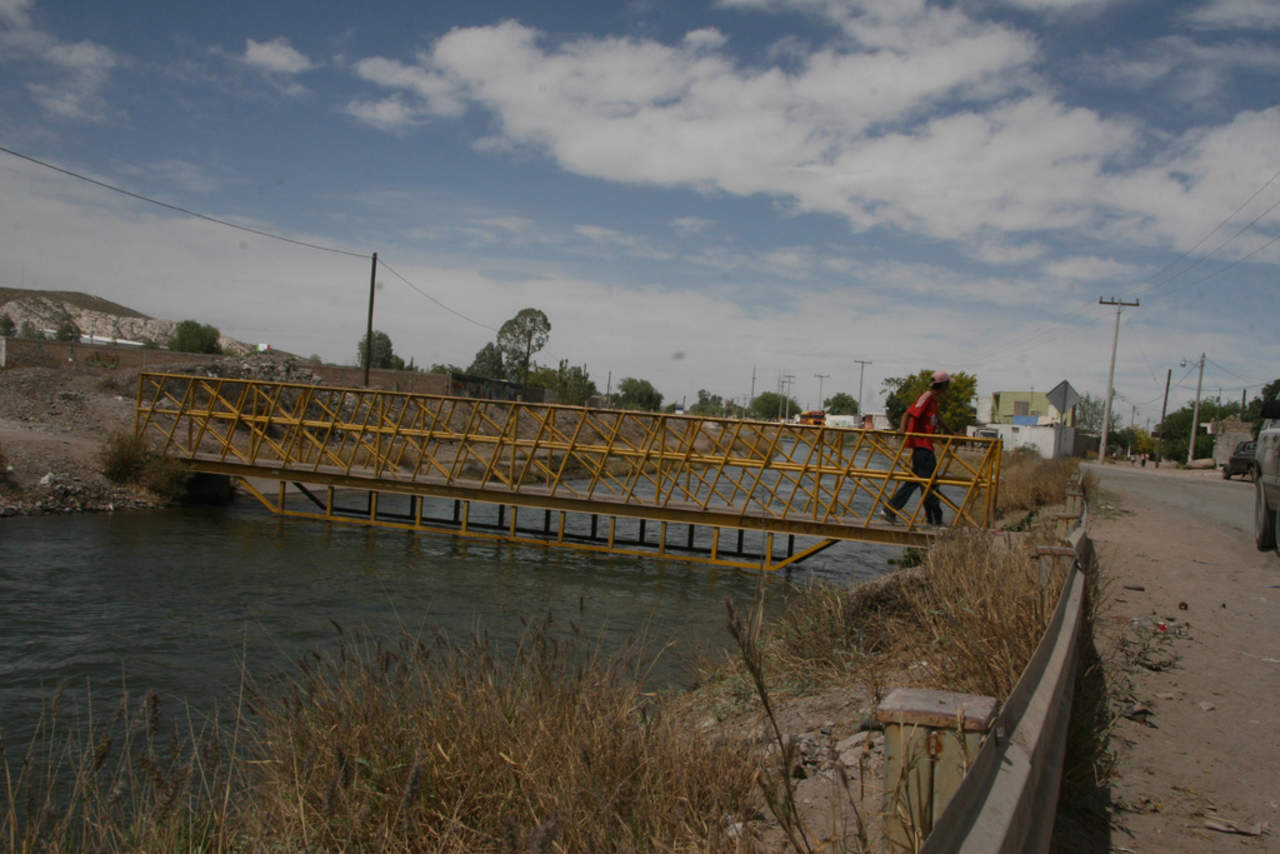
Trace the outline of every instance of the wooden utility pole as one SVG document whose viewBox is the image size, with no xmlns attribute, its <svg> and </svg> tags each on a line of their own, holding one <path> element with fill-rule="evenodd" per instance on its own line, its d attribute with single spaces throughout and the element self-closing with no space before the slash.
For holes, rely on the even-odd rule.
<svg viewBox="0 0 1280 854">
<path fill-rule="evenodd" d="M 1137 307 L 1140 303 L 1139 299 L 1129 303 L 1115 298 L 1109 300 L 1100 298 L 1099 304 L 1116 306 L 1115 330 L 1114 330 L 1106 399 L 1105 398 L 1103 421 L 1099 453 L 1099 462 L 1105 462 L 1109 433 L 1113 390 L 1114 374 L 1121 309 L 1126 306 Z"/>
<path fill-rule="evenodd" d="M 377 263 L 377 253 L 373 252 L 372 257 L 367 327 L 364 358 L 364 374 L 363 378 L 364 386 L 368 387 L 370 383 L 374 305 Z"/>
<path fill-rule="evenodd" d="M 1167 412 L 1167 407 L 1171 376 L 1171 368 L 1167 370 L 1166 382 L 1163 399 L 1161 416 L 1159 424 L 1160 442 L 1157 446 L 1157 467 L 1162 454 L 1158 451 L 1165 439 L 1165 430 L 1164 423 Z"/>
</svg>

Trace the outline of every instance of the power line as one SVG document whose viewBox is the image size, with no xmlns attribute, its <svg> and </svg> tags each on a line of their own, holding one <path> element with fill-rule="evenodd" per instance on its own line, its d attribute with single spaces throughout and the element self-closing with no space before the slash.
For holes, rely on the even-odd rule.
<svg viewBox="0 0 1280 854">
<path fill-rule="evenodd" d="M 385 261 L 380 259 L 381 266 L 409 287 L 430 301 L 452 314 L 475 325 L 495 333 L 499 330 L 472 318 L 452 308 L 425 291 L 388 265 Z"/>
<path fill-rule="evenodd" d="M 1214 228 L 1205 234 L 1197 243 L 1159 270 L 1150 278 L 1154 280 L 1178 263 L 1187 258 L 1207 240 L 1221 229 L 1232 219 L 1280 176 L 1280 171 L 1277 171 L 1270 179 L 1261 186 L 1229 215 Z M 1239 236 L 1239 232 L 1234 236 L 1216 248 L 1215 252 Z M 1186 270 L 1192 269 L 1200 262 L 1198 261 Z M 1246 229 L 1254 223 L 1250 223 Z"/>
<path fill-rule="evenodd" d="M 0 151 L 48 169 L 128 197 L 209 222 L 267 238 L 307 248 L 358 258 L 368 258 L 366 254 L 296 239 L 228 221 L 143 195 L 55 165 L 31 156 L 0 146 Z M 404 283 L 424 297 L 449 312 L 469 322 L 491 331 L 496 330 L 455 310 L 424 291 L 393 269 L 382 260 L 381 265 Z"/>
<path fill-rule="evenodd" d="M 358 258 L 369 258 L 368 254 L 355 252 L 296 239 L 235 223 L 188 209 L 133 192 L 128 190 L 58 166 L 25 154 L 0 146 L 0 151 L 43 167 L 131 198 L 220 225 L 259 236 L 307 248 Z"/>
</svg>

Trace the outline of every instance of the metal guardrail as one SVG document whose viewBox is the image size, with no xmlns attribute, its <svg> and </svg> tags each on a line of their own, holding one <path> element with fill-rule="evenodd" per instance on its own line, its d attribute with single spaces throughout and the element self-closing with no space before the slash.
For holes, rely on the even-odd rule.
<svg viewBox="0 0 1280 854">
<path fill-rule="evenodd" d="M 929 542 L 919 501 L 898 515 L 899 525 L 884 524 L 880 516 L 898 483 L 913 482 L 936 490 L 954 526 L 989 527 L 994 514 L 1001 446 L 998 440 L 933 436 L 939 462 L 932 478 L 912 475 L 904 434 L 696 416 L 538 404 L 241 379 L 158 373 L 139 374 L 135 430 L 197 471 L 492 504 L 657 521 L 724 528 L 820 538 L 822 547 L 843 539 L 919 545 Z M 274 511 L 284 512 L 284 501 L 274 504 L 255 491 Z M 467 533 L 467 519 L 454 519 L 455 526 Z M 563 517 L 557 538 L 566 540 Z M 330 498 L 323 518 L 333 516 Z"/>
</svg>

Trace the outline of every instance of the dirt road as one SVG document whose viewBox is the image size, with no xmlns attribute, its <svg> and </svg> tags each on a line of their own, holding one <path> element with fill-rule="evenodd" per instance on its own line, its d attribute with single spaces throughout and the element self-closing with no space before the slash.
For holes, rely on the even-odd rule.
<svg viewBox="0 0 1280 854">
<path fill-rule="evenodd" d="M 1112 741 L 1120 760 L 1110 799 L 1115 809 L 1109 850 L 1135 852 L 1280 851 L 1280 714 L 1280 556 L 1256 551 L 1253 540 L 1253 484 L 1222 480 L 1219 472 L 1090 465 L 1101 479 L 1102 499 L 1091 511 L 1090 529 L 1110 583 L 1099 625 L 1101 650 L 1117 649 L 1112 675 L 1129 684 L 1130 716 L 1119 720 Z"/>
</svg>

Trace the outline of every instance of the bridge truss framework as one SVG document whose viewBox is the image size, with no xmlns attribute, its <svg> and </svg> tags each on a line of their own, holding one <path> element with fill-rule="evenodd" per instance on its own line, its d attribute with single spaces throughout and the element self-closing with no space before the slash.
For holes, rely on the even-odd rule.
<svg viewBox="0 0 1280 854">
<path fill-rule="evenodd" d="M 903 433 L 479 399 L 195 375 L 141 373 L 138 382 L 135 433 L 198 472 L 230 476 L 278 515 L 677 560 L 768 571 L 792 566 L 840 541 L 852 540 L 910 546 L 926 546 L 938 530 L 924 527 L 922 504 L 915 498 L 889 524 L 881 516 L 898 484 L 913 482 L 936 490 L 954 527 L 988 527 L 994 516 L 1001 450 L 999 440 L 934 436 L 938 465 L 930 479 L 913 476 Z"/>
</svg>

